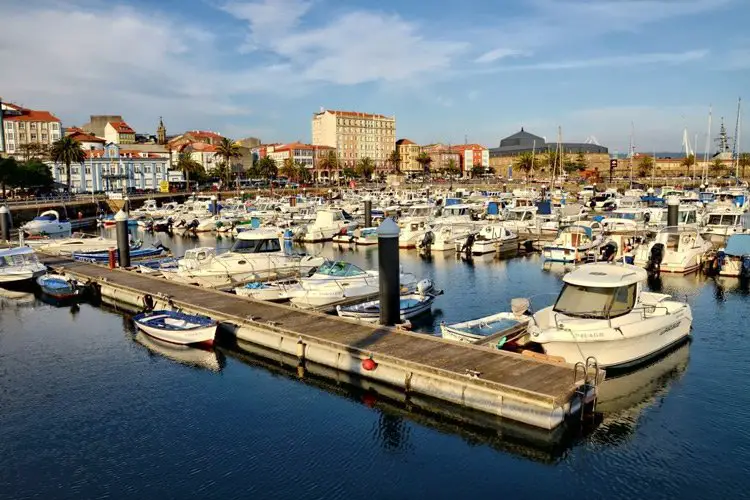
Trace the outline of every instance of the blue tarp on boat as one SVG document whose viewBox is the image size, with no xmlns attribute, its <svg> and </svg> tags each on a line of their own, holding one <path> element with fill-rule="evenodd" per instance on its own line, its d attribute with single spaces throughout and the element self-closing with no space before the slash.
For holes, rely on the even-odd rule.
<svg viewBox="0 0 750 500">
<path fill-rule="evenodd" d="M 725 255 L 736 256 L 750 255 L 750 234 L 737 234 L 729 237 L 726 244 L 725 251 Z"/>
</svg>

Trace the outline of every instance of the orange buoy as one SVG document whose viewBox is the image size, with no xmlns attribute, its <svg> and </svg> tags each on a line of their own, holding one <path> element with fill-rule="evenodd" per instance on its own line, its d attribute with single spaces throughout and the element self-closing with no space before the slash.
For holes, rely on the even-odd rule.
<svg viewBox="0 0 750 500">
<path fill-rule="evenodd" d="M 377 364 L 372 358 L 368 358 L 362 361 L 362 368 L 367 371 L 372 371 L 376 369 L 378 365 Z"/>
</svg>

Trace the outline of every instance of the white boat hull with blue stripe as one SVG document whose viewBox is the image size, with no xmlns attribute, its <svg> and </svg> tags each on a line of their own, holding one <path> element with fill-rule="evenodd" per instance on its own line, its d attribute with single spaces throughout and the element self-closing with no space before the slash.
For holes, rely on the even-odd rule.
<svg viewBox="0 0 750 500">
<path fill-rule="evenodd" d="M 182 345 L 195 344 L 203 344 L 212 345 L 214 340 L 217 328 L 217 322 L 204 316 L 192 315 L 174 311 L 164 310 L 159 310 L 136 315 L 133 319 L 138 328 L 147 334 L 164 341 Z"/>
</svg>

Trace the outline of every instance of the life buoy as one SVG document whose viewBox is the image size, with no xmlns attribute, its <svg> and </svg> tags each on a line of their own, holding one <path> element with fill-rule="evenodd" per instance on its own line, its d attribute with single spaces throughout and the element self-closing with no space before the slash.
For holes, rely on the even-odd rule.
<svg viewBox="0 0 750 500">
<path fill-rule="evenodd" d="M 690 242 L 690 235 L 687 234 L 682 236 L 682 243 L 685 244 L 689 244 Z"/>
</svg>

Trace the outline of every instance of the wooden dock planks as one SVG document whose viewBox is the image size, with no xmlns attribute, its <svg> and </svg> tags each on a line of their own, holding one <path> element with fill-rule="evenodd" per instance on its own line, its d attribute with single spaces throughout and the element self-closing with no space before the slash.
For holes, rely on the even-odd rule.
<svg viewBox="0 0 750 500">
<path fill-rule="evenodd" d="M 343 345 L 347 349 L 356 349 L 375 356 L 385 356 L 448 376 L 467 377 L 467 370 L 480 372 L 477 383 L 487 382 L 500 384 L 511 393 L 537 400 L 541 403 L 554 406 L 566 404 L 575 388 L 572 365 L 545 362 L 512 353 L 448 341 L 434 336 L 401 331 L 369 324 L 345 320 L 330 315 L 297 309 L 283 305 L 257 301 L 219 291 L 181 284 L 125 270 L 110 270 L 104 266 L 72 261 L 65 258 L 40 255 L 40 260 L 51 266 L 62 266 L 64 270 L 86 279 L 105 280 L 110 284 L 126 287 L 144 294 L 162 294 L 170 297 L 175 302 L 209 311 L 214 311 L 241 322 L 251 317 L 261 325 L 271 323 L 285 331 Z"/>
</svg>

